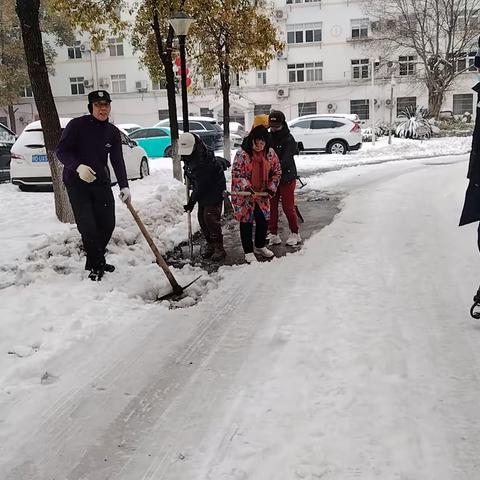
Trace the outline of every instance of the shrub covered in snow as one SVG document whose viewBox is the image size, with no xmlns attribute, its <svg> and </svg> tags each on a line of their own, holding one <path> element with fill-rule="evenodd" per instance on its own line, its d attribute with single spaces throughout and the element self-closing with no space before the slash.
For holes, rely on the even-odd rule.
<svg viewBox="0 0 480 480">
<path fill-rule="evenodd" d="M 427 108 L 421 107 L 415 107 L 411 106 L 402 111 L 399 116 L 402 120 L 396 129 L 396 136 L 403 138 L 420 139 L 430 138 L 432 135 L 432 127 L 429 121 L 430 114 Z"/>
</svg>

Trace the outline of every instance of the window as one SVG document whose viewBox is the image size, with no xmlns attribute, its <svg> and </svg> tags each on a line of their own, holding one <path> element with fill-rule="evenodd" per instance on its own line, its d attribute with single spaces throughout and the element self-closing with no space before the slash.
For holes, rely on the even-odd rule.
<svg viewBox="0 0 480 480">
<path fill-rule="evenodd" d="M 310 62 L 312 63 L 290 64 L 287 66 L 288 74 L 288 81 L 291 83 L 321 81 L 322 79 L 323 66 L 323 62 Z"/>
<path fill-rule="evenodd" d="M 359 59 L 357 60 L 351 60 L 351 71 L 352 79 L 369 79 L 369 59 Z"/>
<path fill-rule="evenodd" d="M 166 89 L 166 79 L 162 78 L 158 81 L 156 80 L 152 80 L 152 90 L 161 90 Z"/>
<path fill-rule="evenodd" d="M 189 131 L 205 131 L 206 129 L 201 123 L 189 120 L 188 124 L 189 128 Z M 178 126 L 180 130 L 183 130 L 183 121 L 178 121 Z"/>
<path fill-rule="evenodd" d="M 312 120 L 301 120 L 291 125 L 291 128 L 295 128 L 310 129 L 311 121 Z"/>
<path fill-rule="evenodd" d="M 165 137 L 169 135 L 163 130 L 161 129 L 150 129 L 149 132 L 148 136 L 149 138 L 158 137 Z"/>
<path fill-rule="evenodd" d="M 240 74 L 235 72 L 231 72 L 230 75 L 230 80 L 231 86 L 235 87 L 239 87 L 240 85 Z"/>
<path fill-rule="evenodd" d="M 325 120 L 321 119 L 323 120 L 312 120 L 311 125 L 311 129 L 324 129 L 333 128 L 333 122 L 329 120 Z"/>
<path fill-rule="evenodd" d="M 369 101 L 368 99 L 365 99 L 361 100 L 351 100 L 350 103 L 350 113 L 352 114 L 356 114 L 358 115 L 360 120 L 368 120 L 369 118 Z"/>
<path fill-rule="evenodd" d="M 256 73 L 256 85 L 258 86 L 267 84 L 266 83 L 266 71 L 264 70 L 257 70 Z"/>
<path fill-rule="evenodd" d="M 458 54 L 454 61 L 454 69 L 456 73 L 471 72 L 475 72 L 476 70 L 474 63 L 474 60 L 476 52 L 476 47 L 472 46 L 470 52 L 462 52 Z"/>
<path fill-rule="evenodd" d="M 298 115 L 301 116 L 305 115 L 316 114 L 317 112 L 317 106 L 316 102 L 307 102 L 303 103 L 299 103 L 298 106 Z"/>
<path fill-rule="evenodd" d="M 416 108 L 416 97 L 397 97 L 397 118 L 406 108 L 411 107 Z"/>
<path fill-rule="evenodd" d="M 68 58 L 71 59 L 78 59 L 82 58 L 82 55 L 80 47 L 81 43 L 80 41 L 75 41 L 73 45 L 72 46 L 68 46 L 67 50 L 68 52 Z"/>
<path fill-rule="evenodd" d="M 85 94 L 84 77 L 70 77 L 70 81 L 71 93 L 73 95 L 81 95 Z"/>
<path fill-rule="evenodd" d="M 305 43 L 322 42 L 322 23 L 308 23 L 306 24 L 295 24 L 287 26 L 287 44 Z"/>
<path fill-rule="evenodd" d="M 271 104 L 258 104 L 254 106 L 254 115 L 267 114 L 269 114 L 271 109 Z"/>
<path fill-rule="evenodd" d="M 416 71 L 416 57 L 415 55 L 412 55 L 408 56 L 399 56 L 399 74 L 402 76 L 414 75 Z"/>
<path fill-rule="evenodd" d="M 362 19 L 355 19 L 351 20 L 351 35 L 352 39 L 357 39 L 368 38 L 368 34 L 369 20 L 367 17 Z"/>
<path fill-rule="evenodd" d="M 159 120 L 168 119 L 169 117 L 169 113 L 168 109 L 160 109 L 162 110 L 158 110 L 158 116 Z"/>
<path fill-rule="evenodd" d="M 211 117 L 213 118 L 214 117 L 214 113 L 213 110 L 207 107 L 201 107 L 200 110 L 200 116 Z"/>
<path fill-rule="evenodd" d="M 310 24 L 305 24 L 305 42 L 307 43 L 320 42 L 322 41 L 322 24 L 320 23 L 308 23 Z"/>
<path fill-rule="evenodd" d="M 462 115 L 466 112 L 473 113 L 473 94 L 453 94 L 453 115 Z"/>
<path fill-rule="evenodd" d="M 458 28 L 461 32 L 464 31 L 474 31 L 472 32 L 478 31 L 479 27 L 480 27 L 479 22 L 479 17 L 477 12 L 472 12 L 468 15 L 462 15 L 458 17 Z"/>
<path fill-rule="evenodd" d="M 124 56 L 124 50 L 123 41 L 121 37 L 117 37 L 113 38 L 109 38 L 108 41 L 108 47 L 110 55 L 111 56 Z"/>
<path fill-rule="evenodd" d="M 22 97 L 26 98 L 33 97 L 33 93 L 32 90 L 31 85 L 27 85 L 21 90 L 20 95 Z"/>
<path fill-rule="evenodd" d="M 115 75 L 111 75 L 111 89 L 112 93 L 120 93 L 125 92 L 127 91 L 126 84 L 126 75 L 124 74 L 119 74 Z"/>
</svg>

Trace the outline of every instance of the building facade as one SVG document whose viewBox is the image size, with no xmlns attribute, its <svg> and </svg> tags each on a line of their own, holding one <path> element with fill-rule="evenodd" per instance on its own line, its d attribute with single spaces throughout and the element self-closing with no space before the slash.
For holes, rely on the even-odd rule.
<svg viewBox="0 0 480 480">
<path fill-rule="evenodd" d="M 255 70 L 232 76 L 231 104 L 230 119 L 241 122 L 248 128 L 255 114 L 268 112 L 272 109 L 281 109 L 288 119 L 311 113 L 357 113 L 365 124 L 371 124 L 373 113 L 376 123 L 388 122 L 391 111 L 394 120 L 406 106 L 429 106 L 426 87 L 415 77 L 419 64 L 414 52 L 398 52 L 389 57 L 373 50 L 372 29 L 376 25 L 365 14 L 362 1 L 346 0 L 274 0 L 273 15 L 285 47 L 265 70 Z M 114 100 L 111 119 L 116 123 L 136 123 L 147 127 L 168 116 L 166 89 L 150 79 L 147 71 L 142 69 L 127 39 L 109 37 L 101 52 L 92 52 L 87 38 L 79 36 L 74 45 L 59 49 L 51 84 L 60 116 L 78 116 L 86 113 L 87 94 L 94 89 L 104 88 L 110 91 Z M 465 71 L 447 94 L 442 109 L 461 115 L 466 112 L 475 113 L 472 87 L 476 82 L 476 70 L 472 68 L 475 51 L 467 52 L 464 60 L 458 62 L 457 68 Z M 201 80 L 193 78 L 199 92 L 189 94 L 189 111 L 191 115 L 207 115 L 222 120 L 222 102 L 220 90 L 213 85 L 203 84 Z M 17 130 L 37 118 L 35 106 L 29 89 L 25 89 L 23 102 L 16 106 Z M 177 96 L 178 111 L 181 115 L 181 98 Z M 7 123 L 7 117 L 0 117 L 0 123 Z"/>
</svg>

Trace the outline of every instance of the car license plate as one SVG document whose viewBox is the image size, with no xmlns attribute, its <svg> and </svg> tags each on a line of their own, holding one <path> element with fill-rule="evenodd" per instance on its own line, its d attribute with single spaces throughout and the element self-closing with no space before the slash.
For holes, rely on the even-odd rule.
<svg viewBox="0 0 480 480">
<path fill-rule="evenodd" d="M 41 163 L 48 162 L 48 158 L 46 154 L 38 154 L 36 155 L 32 155 L 32 163 Z"/>
</svg>

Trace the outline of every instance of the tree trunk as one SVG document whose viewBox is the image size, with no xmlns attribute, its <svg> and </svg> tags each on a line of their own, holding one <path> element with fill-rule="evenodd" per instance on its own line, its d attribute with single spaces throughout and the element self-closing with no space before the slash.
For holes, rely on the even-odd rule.
<svg viewBox="0 0 480 480">
<path fill-rule="evenodd" d="M 443 103 L 444 97 L 444 92 L 437 89 L 429 88 L 428 95 L 428 108 L 430 113 L 434 118 L 438 120 L 441 108 Z"/>
<path fill-rule="evenodd" d="M 9 117 L 10 129 L 15 133 L 17 133 L 16 125 L 15 112 L 13 105 L 8 105 L 8 113 Z"/>
<path fill-rule="evenodd" d="M 152 28 L 155 36 L 158 54 L 161 61 L 164 67 L 166 83 L 167 97 L 169 116 L 170 131 L 172 143 L 172 159 L 173 177 L 179 181 L 183 180 L 181 161 L 178 151 L 178 138 L 179 134 L 176 104 L 175 75 L 173 69 L 172 56 L 171 54 L 172 50 L 173 36 L 172 27 L 169 28 L 169 34 L 167 39 L 163 40 L 160 28 L 158 13 L 153 2 L 152 7 L 153 23 Z"/>
<path fill-rule="evenodd" d="M 55 150 L 61 135 L 60 124 L 49 81 L 48 73 L 43 48 L 42 37 L 39 22 L 39 16 L 40 0 L 16 0 L 16 11 L 20 22 L 29 76 L 36 105 L 42 126 L 45 146 L 51 171 L 52 182 L 54 191 L 55 209 L 57 217 L 63 223 L 75 223 L 69 200 L 62 178 L 63 167 L 56 157 Z"/>
</svg>

